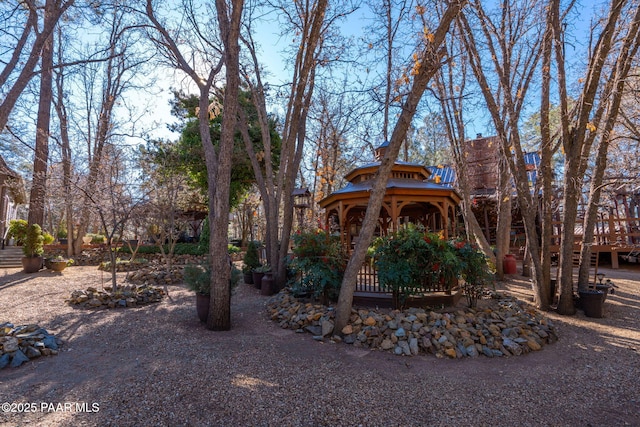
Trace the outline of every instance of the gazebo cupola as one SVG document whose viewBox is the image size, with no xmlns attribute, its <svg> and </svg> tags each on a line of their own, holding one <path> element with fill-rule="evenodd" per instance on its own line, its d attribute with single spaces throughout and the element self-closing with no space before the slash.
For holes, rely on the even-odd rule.
<svg viewBox="0 0 640 427">
<path fill-rule="evenodd" d="M 425 166 L 415 163 L 396 161 L 393 167 L 387 183 L 385 195 L 376 230 L 376 235 L 385 235 L 389 232 L 397 230 L 400 225 L 407 223 L 421 224 L 429 231 L 442 231 L 446 237 L 455 233 L 456 219 L 456 209 L 461 199 L 453 188 L 432 181 L 430 172 Z M 325 217 L 327 226 L 340 233 L 343 244 L 350 249 L 359 235 L 376 174 L 380 166 L 380 162 L 389 144 L 385 141 L 375 151 L 375 161 L 356 168 L 346 175 L 347 185 L 320 201 L 320 206 L 325 209 Z"/>
</svg>

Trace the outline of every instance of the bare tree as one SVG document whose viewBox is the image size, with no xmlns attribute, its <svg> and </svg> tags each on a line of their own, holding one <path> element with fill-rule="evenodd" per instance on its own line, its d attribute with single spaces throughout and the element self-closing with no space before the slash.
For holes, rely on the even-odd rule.
<svg viewBox="0 0 640 427">
<path fill-rule="evenodd" d="M 579 286 L 585 287 L 589 280 L 590 255 L 598 209 L 604 184 L 603 180 L 607 164 L 608 155 L 612 141 L 615 137 L 614 129 L 618 121 L 621 106 L 630 71 L 637 60 L 637 54 L 640 41 L 638 40 L 640 28 L 640 7 L 636 7 L 635 11 L 629 10 L 631 20 L 623 20 L 616 31 L 615 39 L 619 40 L 617 50 L 604 65 L 605 71 L 609 76 L 604 84 L 599 88 L 602 92 L 601 99 L 593 124 L 597 129 L 597 148 L 594 168 L 592 173 L 586 212 L 583 222 L 583 235 L 578 282 Z"/>
<path fill-rule="evenodd" d="M 640 7 L 635 1 L 613 0 L 599 25 L 593 26 L 591 36 L 595 43 L 590 51 L 586 74 L 580 95 L 570 112 L 567 93 L 566 60 L 563 47 L 562 26 L 557 2 L 551 3 L 556 13 L 553 22 L 554 46 L 558 76 L 558 86 L 560 98 L 562 146 L 565 154 L 564 163 L 563 225 L 561 234 L 560 297 L 557 311 L 562 314 L 572 314 L 576 312 L 573 304 L 572 257 L 579 201 L 583 188 L 583 179 L 588 166 L 588 161 L 593 155 L 592 148 L 597 136 L 602 135 L 600 143 L 602 148 L 596 158 L 606 156 L 607 145 L 610 138 L 610 133 L 617 116 L 626 78 L 637 50 L 638 19 Z M 585 242 L 584 248 L 581 254 L 581 264 L 588 262 L 586 256 L 589 252 L 591 242 Z M 593 192 L 590 202 L 597 202 L 599 195 Z M 608 64 L 613 73 L 610 77 L 606 72 Z M 601 162 L 597 169 L 604 168 Z M 596 175 L 596 188 L 599 179 Z"/>
<path fill-rule="evenodd" d="M 469 181 L 467 157 L 465 147 L 467 140 L 465 129 L 465 114 L 467 104 L 465 100 L 468 96 L 467 90 L 468 68 L 468 62 L 458 33 L 459 27 L 454 26 L 446 41 L 450 59 L 444 63 L 436 76 L 436 91 L 442 111 L 442 115 L 456 170 L 457 188 L 461 196 L 462 213 L 468 240 L 476 240 L 476 242 L 486 256 L 495 264 L 496 258 L 487 238 L 484 234 L 472 209 L 471 189 Z"/>
<path fill-rule="evenodd" d="M 541 55 L 541 45 L 544 23 L 540 18 L 545 14 L 531 12 L 535 10 L 543 10 L 544 5 L 540 1 L 517 2 L 506 0 L 501 2 L 493 13 L 487 12 L 481 2 L 472 2 L 472 14 L 460 16 L 459 23 L 465 47 L 469 54 L 470 64 L 481 90 L 501 144 L 502 161 L 508 168 L 501 168 L 498 197 L 500 203 L 497 248 L 497 267 L 501 266 L 502 256 L 508 251 L 511 211 L 511 191 L 508 170 L 515 181 L 517 199 L 524 222 L 528 250 L 533 260 L 533 278 L 536 302 L 540 308 L 549 309 L 549 283 L 541 283 L 542 272 L 540 261 L 540 251 L 536 227 L 537 203 L 530 190 L 519 130 L 520 119 Z M 481 52 L 480 46 L 486 46 L 486 52 Z M 473 30 L 476 26 L 480 28 L 479 32 Z"/>
<path fill-rule="evenodd" d="M 15 33 L 0 37 L 4 40 L 15 40 L 8 48 L 12 51 L 10 59 L 5 63 L 0 74 L 0 83 L 2 98 L 0 104 L 0 131 L 4 130 L 10 115 L 18 99 L 33 77 L 42 51 L 63 14 L 74 4 L 74 0 L 46 0 L 43 8 L 40 3 L 30 0 L 2 2 L 1 12 L 7 23 L 14 24 Z"/>
<path fill-rule="evenodd" d="M 432 78 L 441 66 L 441 62 L 446 54 L 445 50 L 441 47 L 452 23 L 459 14 L 465 2 L 461 1 L 452 1 L 444 12 L 437 27 L 434 32 L 426 31 L 424 35 L 423 46 L 416 54 L 413 66 L 413 80 L 407 95 L 402 105 L 402 111 L 394 128 L 388 148 L 377 172 L 357 245 L 348 263 L 341 287 L 336 314 L 336 330 L 340 332 L 349 321 L 358 271 L 362 266 L 376 226 L 385 191 L 387 181 L 422 96 Z"/>
<path fill-rule="evenodd" d="M 199 108 L 198 115 L 200 134 L 205 154 L 208 182 L 210 238 L 209 244 L 212 267 L 211 299 L 207 328 L 215 330 L 230 330 L 230 294 L 229 283 L 230 271 L 227 254 L 227 241 L 231 160 L 236 122 L 238 113 L 239 61 L 239 34 L 244 2 L 240 0 L 215 0 L 215 18 L 208 14 L 209 21 L 204 25 L 198 19 L 200 14 L 194 3 L 188 0 L 183 3 L 184 18 L 188 25 L 170 32 L 157 16 L 152 1 L 147 0 L 145 13 L 155 31 L 148 34 L 170 65 L 186 74 L 199 90 Z M 225 70 L 224 106 L 220 142 L 217 148 L 213 146 L 209 132 L 210 96 L 215 81 L 224 64 Z M 217 35 L 207 30 L 218 27 L 219 31 Z M 191 44 L 180 44 L 190 39 Z"/>
<path fill-rule="evenodd" d="M 267 221 L 266 239 L 269 262 L 274 270 L 276 283 L 281 286 L 286 278 L 285 260 L 293 221 L 293 201 L 292 194 L 303 154 L 307 117 L 314 91 L 317 67 L 322 64 L 326 64 L 332 60 L 324 55 L 327 48 L 324 44 L 334 21 L 348 12 L 338 12 L 328 17 L 328 0 L 318 0 L 307 2 L 296 2 L 292 5 L 288 2 L 279 2 L 276 6 L 288 20 L 288 24 L 295 30 L 298 43 L 293 66 L 293 78 L 287 98 L 287 103 L 282 132 L 282 146 L 278 170 L 275 172 L 271 164 L 272 148 L 268 125 L 266 103 L 266 93 L 257 56 L 257 47 L 252 35 L 251 18 L 245 22 L 247 33 L 243 41 L 249 55 L 251 64 L 242 70 L 245 83 L 250 87 L 254 103 L 258 113 L 264 149 L 264 168 L 260 163 L 257 154 L 251 145 L 245 120 L 241 117 L 240 124 L 246 150 L 249 155 L 264 205 Z M 282 227 L 278 226 L 282 217 Z"/>
</svg>

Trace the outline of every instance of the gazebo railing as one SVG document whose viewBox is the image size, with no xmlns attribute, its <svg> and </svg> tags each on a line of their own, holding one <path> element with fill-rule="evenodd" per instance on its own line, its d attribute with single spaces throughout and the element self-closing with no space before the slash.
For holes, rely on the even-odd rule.
<svg viewBox="0 0 640 427">
<path fill-rule="evenodd" d="M 380 287 L 374 262 L 368 256 L 358 272 L 356 287 L 356 292 L 389 294 L 391 294 Z M 433 280 L 432 274 L 426 273 L 422 285 L 423 292 L 428 293 L 442 292 L 446 293 L 450 293 L 453 289 L 457 288 L 457 284 L 453 285 L 449 285 L 437 280 Z"/>
</svg>

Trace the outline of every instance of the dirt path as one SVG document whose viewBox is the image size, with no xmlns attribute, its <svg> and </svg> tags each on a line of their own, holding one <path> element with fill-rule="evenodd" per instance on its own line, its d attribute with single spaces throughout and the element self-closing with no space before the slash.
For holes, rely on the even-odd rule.
<svg viewBox="0 0 640 427">
<path fill-rule="evenodd" d="M 72 290 L 101 284 L 101 273 L 90 267 L 72 267 L 57 275 L 46 271 L 26 276 L 17 269 L 0 271 L 0 322 L 10 321 L 15 324 L 38 323 L 66 342 L 59 355 L 37 359 L 17 368 L 0 370 L 0 402 L 36 404 L 35 413 L 0 413 L 0 425 L 86 426 L 197 425 L 309 425 L 402 425 L 523 425 L 602 426 L 637 425 L 640 414 L 640 387 L 637 377 L 640 370 L 640 270 L 603 270 L 620 288 L 607 301 L 604 319 L 587 319 L 581 312 L 574 317 L 547 316 L 558 325 L 560 341 L 537 352 L 518 357 L 452 360 L 438 359 L 432 356 L 400 357 L 389 353 L 356 349 L 349 345 L 314 342 L 309 335 L 280 329 L 265 317 L 265 300 L 255 288 L 241 284 L 232 301 L 232 331 L 211 333 L 196 319 L 193 295 L 181 286 L 170 287 L 172 300 L 136 309 L 90 311 L 74 309 L 63 303 Z M 526 278 L 515 277 L 503 286 L 524 299 L 531 297 Z"/>
</svg>

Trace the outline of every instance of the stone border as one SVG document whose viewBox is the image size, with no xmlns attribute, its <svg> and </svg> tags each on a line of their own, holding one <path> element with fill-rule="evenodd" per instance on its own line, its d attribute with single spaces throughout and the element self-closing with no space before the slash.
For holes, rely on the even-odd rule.
<svg viewBox="0 0 640 427">
<path fill-rule="evenodd" d="M 469 309 L 459 309 L 451 313 L 444 313 L 415 308 L 402 311 L 392 310 L 353 309 L 349 324 L 341 331 L 342 337 L 334 335 L 335 308 L 331 307 L 300 301 L 286 291 L 282 291 L 267 302 L 269 317 L 283 328 L 301 332 L 310 332 L 315 340 L 341 341 L 358 347 L 389 351 L 397 355 L 414 356 L 422 353 L 451 358 L 476 357 L 483 355 L 487 357 L 499 357 L 525 354 L 531 351 L 540 351 L 544 345 L 557 341 L 557 330 L 552 322 L 524 303 L 511 296 L 492 292 L 487 308 Z"/>
</svg>

